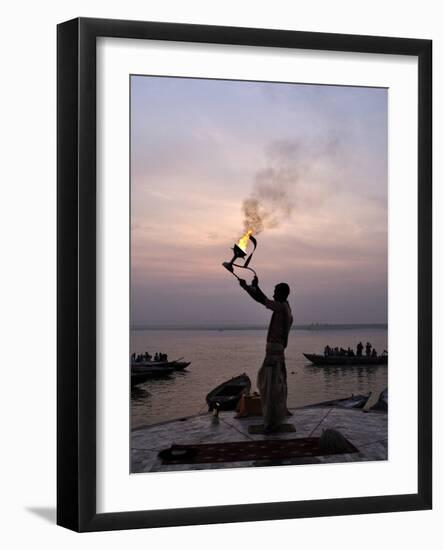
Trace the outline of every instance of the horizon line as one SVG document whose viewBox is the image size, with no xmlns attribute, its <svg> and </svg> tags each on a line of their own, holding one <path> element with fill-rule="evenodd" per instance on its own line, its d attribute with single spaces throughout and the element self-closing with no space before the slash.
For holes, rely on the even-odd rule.
<svg viewBox="0 0 443 550">
<path fill-rule="evenodd" d="M 243 323 L 241 324 L 228 323 L 210 324 L 162 324 L 148 325 L 150 324 L 135 325 L 130 327 L 130 331 L 151 330 L 267 330 L 268 325 L 264 324 Z M 388 323 L 309 323 L 292 325 L 291 330 L 314 330 L 337 329 L 370 328 L 388 329 Z"/>
</svg>

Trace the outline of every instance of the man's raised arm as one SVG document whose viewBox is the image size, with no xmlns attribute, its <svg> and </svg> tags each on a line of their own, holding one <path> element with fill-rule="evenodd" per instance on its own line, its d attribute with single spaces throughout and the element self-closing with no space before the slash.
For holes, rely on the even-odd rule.
<svg viewBox="0 0 443 550">
<path fill-rule="evenodd" d="M 251 284 L 252 285 L 248 285 L 245 280 L 239 278 L 239 283 L 242 288 L 256 301 L 264 305 L 268 300 L 266 296 L 258 286 L 258 278 L 255 276 Z"/>
</svg>

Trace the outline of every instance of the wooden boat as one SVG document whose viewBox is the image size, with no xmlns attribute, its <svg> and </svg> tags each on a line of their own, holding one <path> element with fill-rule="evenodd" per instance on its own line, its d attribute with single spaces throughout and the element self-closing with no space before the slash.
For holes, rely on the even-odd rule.
<svg viewBox="0 0 443 550">
<path fill-rule="evenodd" d="M 387 412 L 388 408 L 388 392 L 387 388 L 381 392 L 377 401 L 370 409 L 371 410 L 386 412 Z"/>
<path fill-rule="evenodd" d="M 168 365 L 173 367 L 175 371 L 181 371 L 187 368 L 191 363 L 192 362 L 189 362 L 183 361 L 183 357 L 180 357 L 179 359 L 169 362 Z"/>
<path fill-rule="evenodd" d="M 361 356 L 331 355 L 326 356 L 318 354 L 302 353 L 306 358 L 316 366 L 368 366 L 387 365 L 388 361 L 388 355 L 386 354 L 380 355 L 375 357 L 362 355 Z"/>
<path fill-rule="evenodd" d="M 191 363 L 192 362 L 180 361 L 174 361 L 169 364 L 174 368 L 175 371 L 182 371 L 188 367 Z"/>
<path fill-rule="evenodd" d="M 245 374 L 243 374 L 224 382 L 215 388 L 205 397 L 210 411 L 217 407 L 220 410 L 235 410 L 238 402 L 244 393 L 249 393 L 251 386 L 251 379 Z"/>
<path fill-rule="evenodd" d="M 168 368 L 172 367 L 176 371 L 181 371 L 188 367 L 192 363 L 190 362 L 182 361 L 183 357 L 173 361 L 154 361 L 150 360 L 146 361 L 131 361 L 131 367 L 134 368 L 157 367 L 161 367 Z"/>
<path fill-rule="evenodd" d="M 166 378 L 170 376 L 174 372 L 174 368 L 170 367 L 155 365 L 143 366 L 140 365 L 136 366 L 131 366 L 131 387 L 142 383 L 150 379 Z"/>
<path fill-rule="evenodd" d="M 351 409 L 362 409 L 366 404 L 371 396 L 371 392 L 366 395 L 355 395 L 353 394 L 349 397 L 345 398 L 326 401 L 313 404 L 302 407 L 301 408 L 331 407 Z"/>
</svg>

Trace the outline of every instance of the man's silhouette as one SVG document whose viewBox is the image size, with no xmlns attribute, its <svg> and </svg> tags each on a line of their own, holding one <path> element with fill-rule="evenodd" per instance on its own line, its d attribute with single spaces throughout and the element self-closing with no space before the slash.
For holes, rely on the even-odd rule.
<svg viewBox="0 0 443 550">
<path fill-rule="evenodd" d="M 267 298 L 258 285 L 258 278 L 254 277 L 252 284 L 248 285 L 243 279 L 239 280 L 240 284 L 253 299 L 273 311 L 268 330 L 265 359 L 258 373 L 257 384 L 261 397 L 264 421 L 265 434 L 275 432 L 284 421 L 288 413 L 287 406 L 287 378 L 284 351 L 287 346 L 289 333 L 293 320 L 291 309 L 287 301 L 290 291 L 288 284 L 280 283 L 275 286 L 273 301 Z"/>
</svg>

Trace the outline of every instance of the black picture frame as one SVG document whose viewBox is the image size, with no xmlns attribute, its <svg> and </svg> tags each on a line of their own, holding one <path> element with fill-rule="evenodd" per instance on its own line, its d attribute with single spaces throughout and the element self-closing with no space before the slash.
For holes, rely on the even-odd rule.
<svg viewBox="0 0 443 550">
<path fill-rule="evenodd" d="M 251 521 L 430 509 L 432 505 L 432 196 L 432 44 L 430 40 L 336 34 L 152 22 L 80 18 L 58 24 L 57 35 L 57 110 L 58 252 L 57 329 L 58 334 L 57 403 L 57 524 L 77 531 L 91 531 Z M 418 391 L 418 489 L 416 494 L 252 504 L 111 513 L 97 513 L 96 506 L 96 247 L 96 41 L 97 37 L 107 37 L 287 48 L 416 56 L 418 60 Z"/>
</svg>

